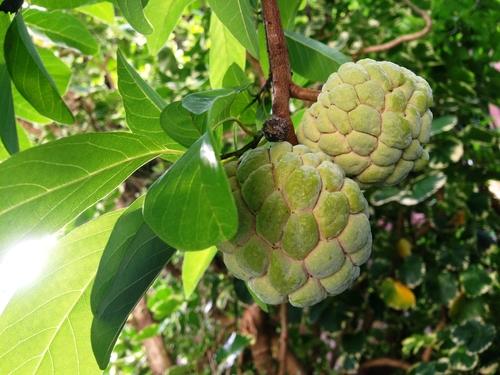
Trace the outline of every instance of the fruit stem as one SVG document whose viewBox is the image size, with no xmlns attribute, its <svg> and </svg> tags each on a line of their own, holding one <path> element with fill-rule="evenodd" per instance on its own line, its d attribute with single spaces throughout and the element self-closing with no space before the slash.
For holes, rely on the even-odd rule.
<svg viewBox="0 0 500 375">
<path fill-rule="evenodd" d="M 283 139 L 295 146 L 298 142 L 291 119 L 289 104 L 290 98 L 291 72 L 288 51 L 283 30 L 281 23 L 279 8 L 276 0 L 262 0 L 262 6 L 270 68 L 270 74 L 272 81 L 272 110 L 274 123 L 286 124 L 286 131 Z"/>
<path fill-rule="evenodd" d="M 279 351 L 279 370 L 278 375 L 285 375 L 286 371 L 286 363 L 288 342 L 288 308 L 287 303 L 283 303 L 280 307 L 280 324 L 281 332 L 280 330 Z"/>
</svg>

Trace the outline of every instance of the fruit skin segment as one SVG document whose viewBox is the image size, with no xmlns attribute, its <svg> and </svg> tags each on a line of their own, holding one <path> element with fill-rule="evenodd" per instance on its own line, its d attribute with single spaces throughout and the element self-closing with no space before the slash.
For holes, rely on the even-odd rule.
<svg viewBox="0 0 500 375">
<path fill-rule="evenodd" d="M 358 185 L 353 180 L 346 178 L 342 169 L 331 161 L 329 156 L 321 152 L 314 152 L 304 145 L 293 146 L 287 142 L 268 144 L 248 151 L 237 160 L 226 163 L 225 168 L 238 209 L 239 227 L 237 234 L 231 240 L 221 244 L 219 248 L 223 253 L 224 262 L 231 273 L 246 282 L 250 289 L 266 304 L 277 304 L 287 301 L 298 307 L 312 306 L 330 295 L 340 294 L 348 288 L 359 275 L 361 265 L 366 262 L 371 253 L 372 239 L 368 213 L 368 205 Z"/>
<path fill-rule="evenodd" d="M 432 104 L 432 90 L 426 81 L 407 69 L 386 61 L 379 62 L 369 59 L 362 59 L 355 63 L 350 62 L 342 64 L 336 73 L 332 74 L 324 85 L 317 101 L 306 111 L 298 128 L 297 135 L 299 142 L 316 151 L 322 151 L 329 155 L 335 163 L 342 167 L 348 176 L 356 180 L 362 188 L 374 185 L 397 185 L 412 171 L 422 170 L 429 159 L 428 153 L 423 147 L 429 140 L 433 115 L 429 108 Z"/>
</svg>

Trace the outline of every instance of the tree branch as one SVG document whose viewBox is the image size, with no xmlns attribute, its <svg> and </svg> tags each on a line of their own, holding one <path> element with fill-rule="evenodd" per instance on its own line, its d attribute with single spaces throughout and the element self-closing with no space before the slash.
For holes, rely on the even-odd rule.
<svg viewBox="0 0 500 375">
<path fill-rule="evenodd" d="M 302 87 L 297 85 L 292 82 L 290 85 L 290 93 L 291 97 L 305 101 L 316 102 L 320 92 L 319 90 L 310 89 Z"/>
<path fill-rule="evenodd" d="M 411 41 L 416 40 L 425 36 L 431 31 L 432 27 L 432 20 L 429 14 L 424 10 L 420 8 L 415 5 L 409 0 L 401 0 L 405 3 L 416 13 L 420 15 L 424 19 L 425 23 L 424 28 L 419 31 L 412 33 L 403 35 L 383 44 L 375 45 L 364 48 L 360 51 L 354 54 L 356 57 L 360 55 L 369 53 L 386 51 L 395 47 L 402 43 Z"/>
<path fill-rule="evenodd" d="M 270 140 L 285 140 L 294 145 L 299 144 L 293 126 L 290 115 L 289 103 L 290 97 L 291 73 L 289 58 L 284 33 L 282 28 L 279 9 L 276 0 L 262 0 L 262 8 L 264 21 L 272 82 L 272 108 L 273 116 L 272 121 L 267 128 L 265 127 L 266 138 Z M 271 130 L 269 137 L 268 130 Z"/>
<path fill-rule="evenodd" d="M 370 360 L 363 363 L 360 367 L 360 371 L 365 371 L 371 368 L 380 367 L 386 367 L 397 368 L 405 370 L 408 370 L 411 366 L 410 364 L 401 360 L 394 359 L 390 358 L 378 358 L 376 359 Z"/>
<path fill-rule="evenodd" d="M 153 375 L 161 375 L 166 373 L 167 369 L 171 367 L 173 363 L 166 350 L 162 336 L 154 336 L 143 341 L 143 345 L 145 350 L 149 366 Z M 132 323 L 138 332 L 154 323 L 152 316 L 147 306 L 145 297 L 142 297 L 133 312 L 133 318 Z"/>
</svg>

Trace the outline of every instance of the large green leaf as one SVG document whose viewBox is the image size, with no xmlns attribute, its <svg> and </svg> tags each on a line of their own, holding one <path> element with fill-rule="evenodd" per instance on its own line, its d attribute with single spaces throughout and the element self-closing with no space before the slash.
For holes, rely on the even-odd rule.
<svg viewBox="0 0 500 375">
<path fill-rule="evenodd" d="M 85 5 L 97 3 L 104 0 L 31 0 L 32 5 L 33 4 L 42 6 L 48 9 L 70 9 L 78 7 Z"/>
<path fill-rule="evenodd" d="M 99 365 L 102 369 L 106 368 L 113 348 L 117 338 L 130 312 L 157 276 L 163 267 L 169 260 L 175 251 L 157 237 L 144 221 L 142 211 L 144 199 L 140 198 L 133 203 L 123 214 L 114 227 L 101 259 L 92 291 L 91 304 L 94 317 L 92 325 L 92 346 Z"/>
<path fill-rule="evenodd" d="M 39 113 L 61 123 L 72 124 L 74 121 L 72 114 L 59 95 L 56 85 L 44 66 L 41 59 L 34 46 L 31 40 L 22 17 L 20 13 L 16 15 L 8 30 L 5 41 L 5 59 L 12 81 L 18 90 Z"/>
<path fill-rule="evenodd" d="M 325 82 L 331 73 L 335 72 L 341 64 L 352 60 L 350 58 L 339 51 L 320 42 L 297 33 L 289 31 L 285 31 L 286 38 L 289 52 L 292 70 L 312 81 Z"/>
<path fill-rule="evenodd" d="M 233 64 L 235 64 L 244 69 L 246 56 L 245 47 L 230 33 L 228 28 L 223 24 L 215 14 L 211 15 L 209 34 L 211 42 L 211 47 L 209 51 L 209 78 L 211 87 L 215 89 L 223 87 L 223 80 L 226 73 Z"/>
<path fill-rule="evenodd" d="M 218 18 L 233 35 L 254 57 L 258 58 L 259 52 L 258 40 L 255 21 L 254 18 L 254 10 L 250 0 L 233 0 L 229 1 L 225 0 L 208 0 L 210 6 Z"/>
<path fill-rule="evenodd" d="M 144 209 L 144 216 L 146 221 L 159 237 L 175 248 L 183 250 L 200 250 L 217 244 L 233 236 L 237 228 L 237 212 L 226 174 L 218 158 L 210 133 L 207 133 L 196 142 L 187 151 L 164 175 L 153 184 L 147 194 Z"/>
<path fill-rule="evenodd" d="M 0 117 L 0 139 L 7 151 L 11 154 L 13 154 L 19 151 L 19 147 L 16 126 L 12 93 L 11 83 L 9 74 L 5 65 L 0 64 L 0 107 L 2 114 Z"/>
<path fill-rule="evenodd" d="M 0 374 L 100 374 L 91 349 L 90 334 L 92 315 L 90 308 L 90 295 L 91 287 L 102 252 L 105 247 L 112 229 L 121 212 L 115 212 L 99 218 L 73 230 L 59 241 L 55 249 L 51 251 L 44 269 L 43 275 L 32 287 L 20 290 L 10 302 L 5 311 L 0 316 Z"/>
<path fill-rule="evenodd" d="M 53 80 L 60 95 L 64 94 L 67 90 L 71 79 L 71 69 L 49 49 L 41 48 L 36 48 L 39 55 L 47 71 Z M 27 121 L 44 125 L 52 122 L 52 120 L 38 113 L 20 93 L 13 86 L 13 93 L 14 105 L 16 117 L 24 119 Z"/>
<path fill-rule="evenodd" d="M 160 123 L 163 129 L 169 136 L 180 144 L 187 147 L 190 146 L 203 135 L 204 129 L 204 117 L 197 116 L 189 111 L 183 106 L 181 100 L 167 105 L 161 114 Z"/>
<path fill-rule="evenodd" d="M 133 28 L 137 31 L 145 35 L 150 34 L 154 31 L 151 24 L 145 16 L 142 3 L 142 0 L 117 0 L 118 7 L 119 7 L 123 15 Z"/>
<path fill-rule="evenodd" d="M 149 138 L 128 133 L 93 133 L 72 136 L 29 149 L 17 154 L 0 164 L 0 244 L 0 253 L 15 242 L 30 236 L 45 235 L 58 230 L 86 209 L 104 197 L 113 190 L 138 168 L 159 155 L 178 152 L 165 148 Z"/>
<path fill-rule="evenodd" d="M 88 29 L 79 19 L 72 15 L 59 10 L 49 11 L 42 11 L 35 9 L 29 9 L 23 12 L 23 16 L 27 24 L 33 28 L 42 32 L 53 41 L 78 50 L 85 54 L 92 55 L 96 54 L 99 50 L 98 43 Z"/>
<path fill-rule="evenodd" d="M 118 51 L 118 87 L 123 100 L 126 114 L 127 126 L 135 133 L 150 136 L 159 142 L 168 145 L 172 148 L 176 146 L 174 141 L 165 133 L 160 124 L 160 116 L 165 104 L 160 95 L 149 86 L 126 60 L 121 51 Z M 182 149 L 178 145 L 176 149 Z"/>
<path fill-rule="evenodd" d="M 203 250 L 184 253 L 184 256 L 182 268 L 182 279 L 184 294 L 186 298 L 190 297 L 196 288 L 198 284 L 217 252 L 217 248 L 213 246 Z"/>
<path fill-rule="evenodd" d="M 115 23 L 114 7 L 112 3 L 106 2 L 102 2 L 102 3 L 86 5 L 77 8 L 78 11 L 93 17 L 109 25 L 111 25 Z"/>
<path fill-rule="evenodd" d="M 178 22 L 186 6 L 194 0 L 150 0 L 144 10 L 146 16 L 153 26 L 153 32 L 147 36 L 147 43 L 149 51 L 152 55 L 156 55 L 165 43 Z"/>
</svg>

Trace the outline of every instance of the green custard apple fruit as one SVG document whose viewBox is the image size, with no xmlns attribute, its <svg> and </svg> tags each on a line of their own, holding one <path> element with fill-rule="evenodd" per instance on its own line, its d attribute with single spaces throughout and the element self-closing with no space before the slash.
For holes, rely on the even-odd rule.
<svg viewBox="0 0 500 375">
<path fill-rule="evenodd" d="M 372 242 L 371 231 L 368 218 L 368 205 L 357 183 L 345 176 L 343 170 L 322 152 L 314 152 L 304 145 L 293 146 L 287 142 L 269 144 L 248 151 L 238 160 L 229 162 L 225 166 L 238 209 L 239 229 L 235 237 L 219 246 L 227 267 L 232 274 L 245 281 L 251 290 L 267 304 L 278 304 L 288 300 L 293 305 L 300 307 L 310 306 L 330 295 L 336 295 L 346 290 L 359 275 L 359 267 L 370 257 Z"/>
<path fill-rule="evenodd" d="M 337 72 L 332 74 L 324 85 L 317 101 L 305 113 L 300 124 L 297 135 L 299 142 L 316 151 L 321 150 L 330 156 L 334 162 L 343 168 L 347 176 L 352 177 L 363 187 L 374 185 L 394 185 L 400 182 L 413 170 L 421 170 L 426 164 L 430 156 L 423 147 L 429 140 L 433 115 L 428 107 L 432 104 L 432 92 L 427 82 L 407 69 L 390 62 L 379 62 L 369 59 L 364 59 L 354 63 L 350 62 L 341 65 Z"/>
</svg>

